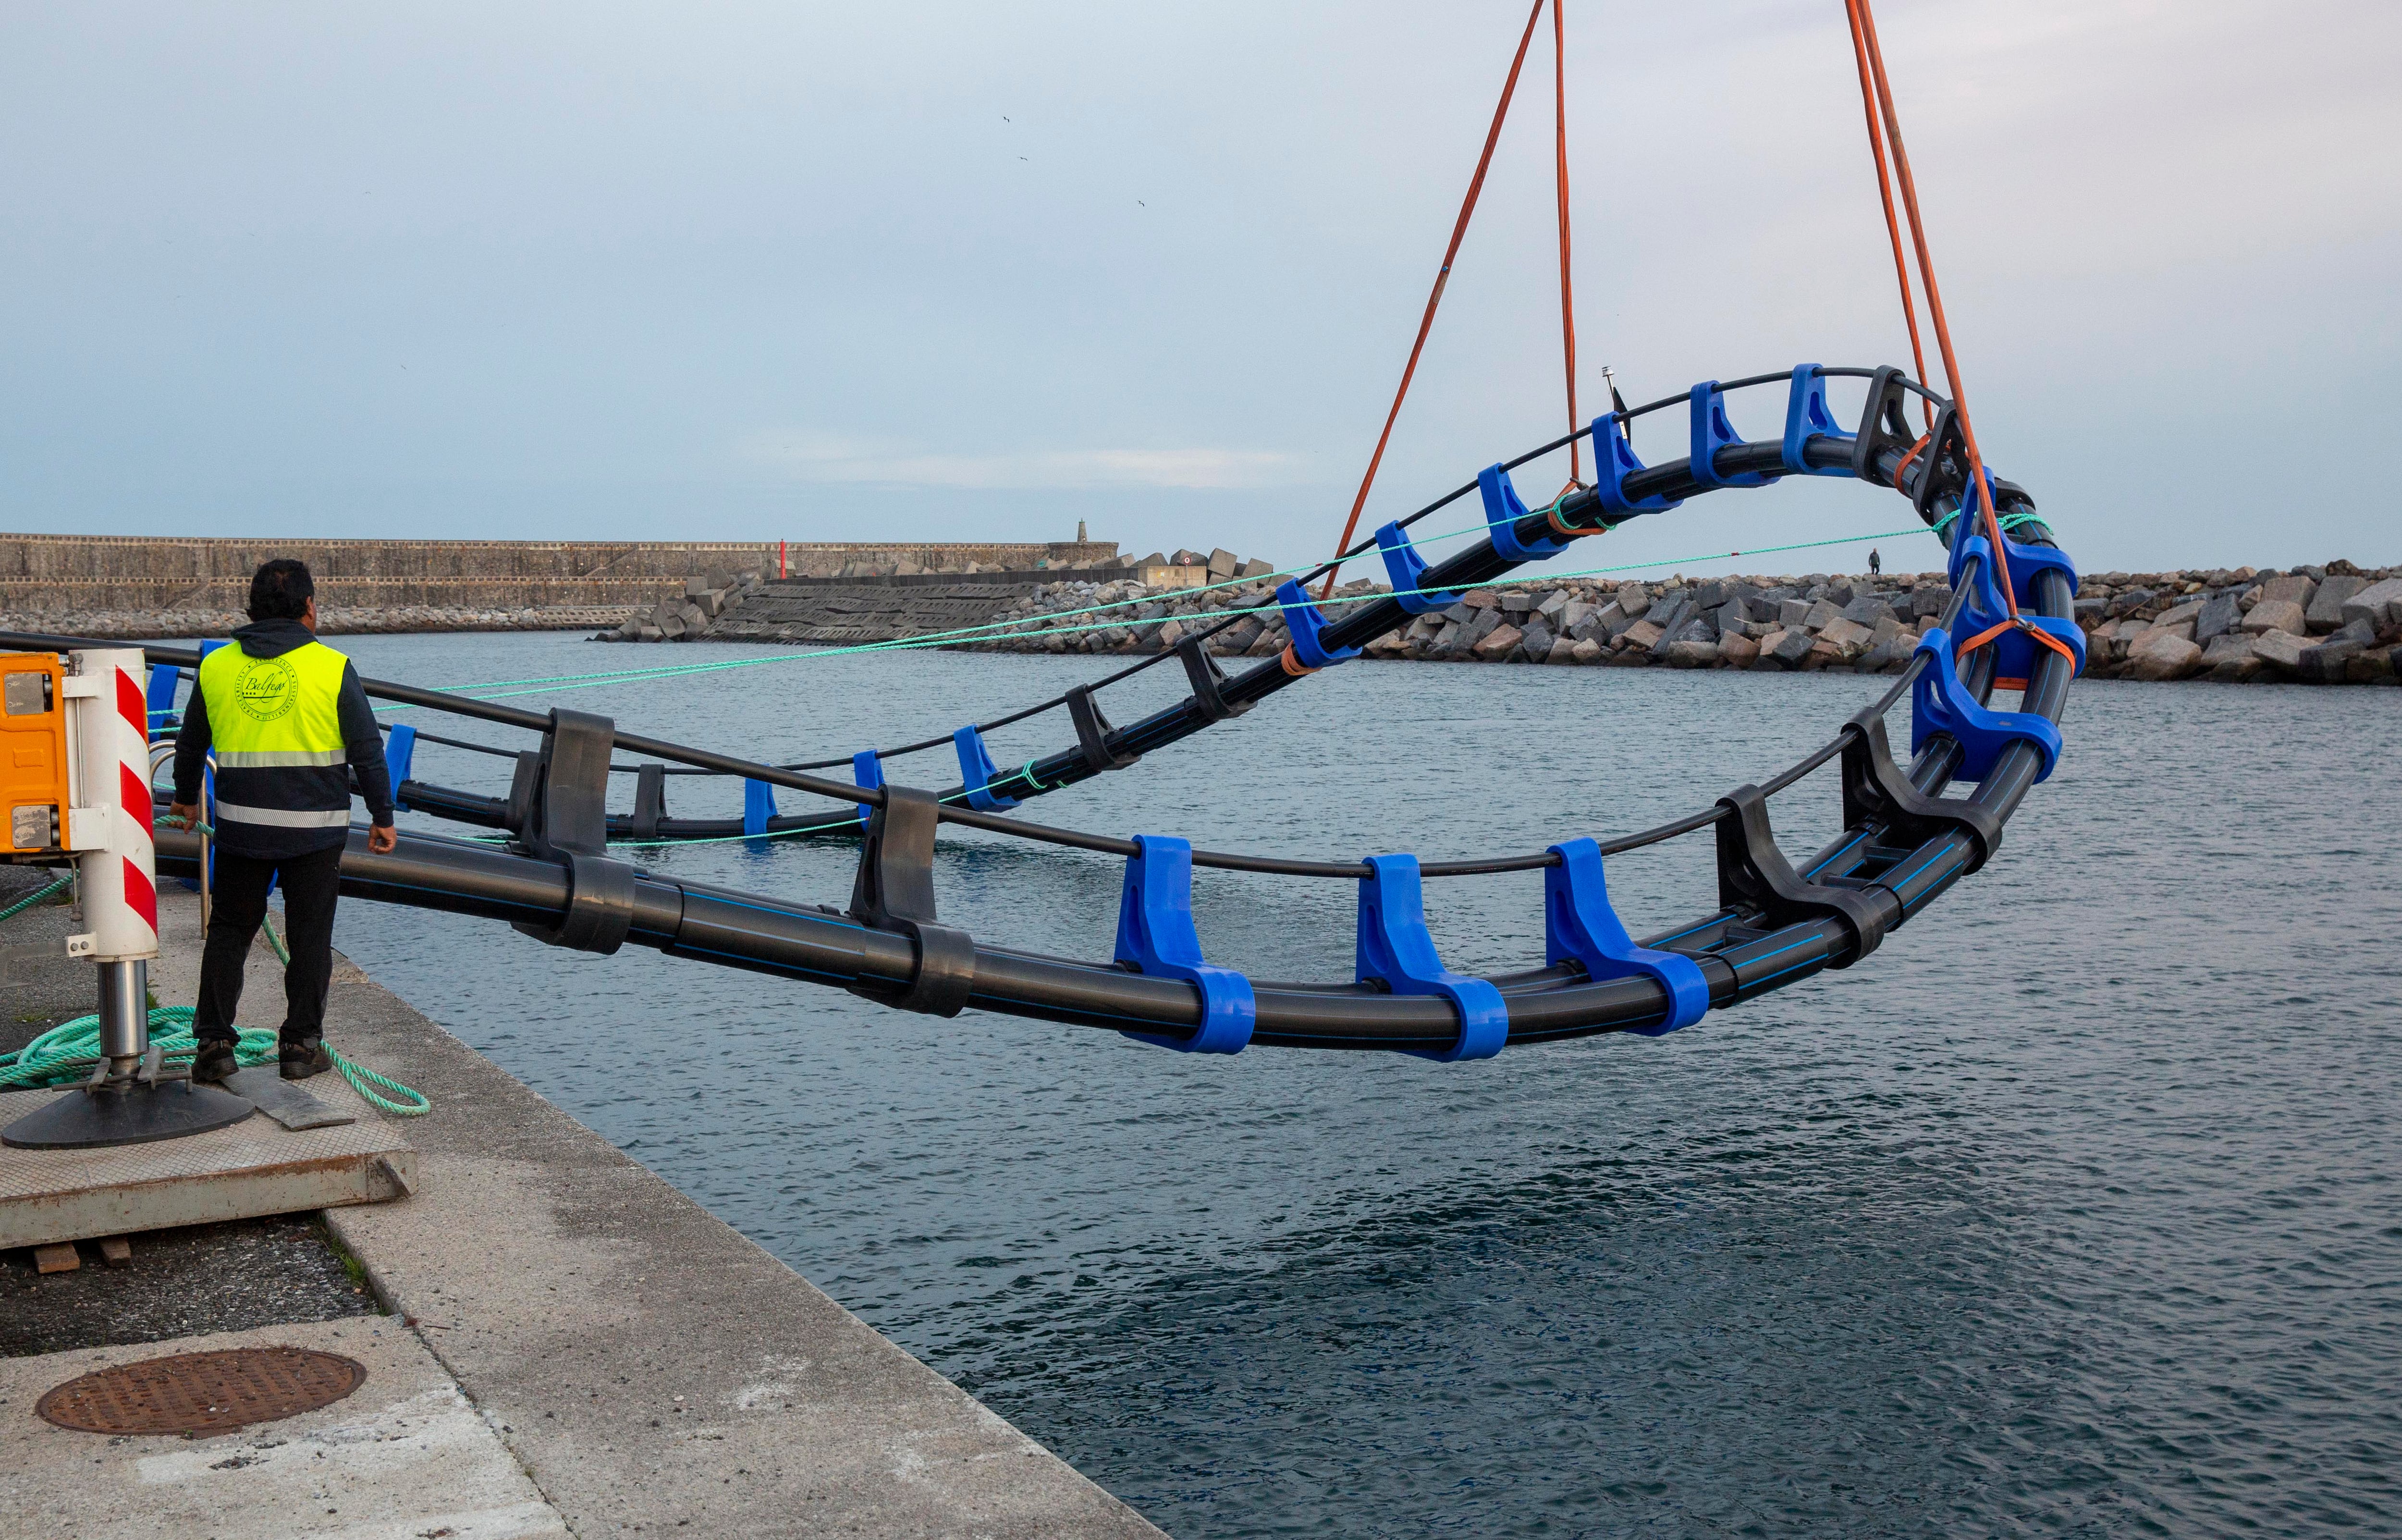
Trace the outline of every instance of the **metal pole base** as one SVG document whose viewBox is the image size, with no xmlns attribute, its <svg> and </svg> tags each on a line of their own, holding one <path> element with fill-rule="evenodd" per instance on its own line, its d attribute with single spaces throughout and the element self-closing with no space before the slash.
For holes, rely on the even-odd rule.
<svg viewBox="0 0 2402 1540">
<path fill-rule="evenodd" d="M 209 1085 L 180 1079 L 161 1081 L 128 1079 L 78 1089 L 0 1130 L 0 1144 L 21 1148 L 82 1148 L 159 1141 L 198 1134 L 241 1122 L 255 1110 L 253 1102 Z"/>
</svg>

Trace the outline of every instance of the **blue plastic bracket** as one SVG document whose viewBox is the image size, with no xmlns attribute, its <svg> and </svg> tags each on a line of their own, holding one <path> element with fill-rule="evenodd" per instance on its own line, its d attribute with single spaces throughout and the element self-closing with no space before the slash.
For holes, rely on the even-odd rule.
<svg viewBox="0 0 2402 1540">
<path fill-rule="evenodd" d="M 1018 799 L 1001 795 L 989 790 L 992 783 L 999 776 L 975 725 L 970 724 L 956 731 L 953 736 L 968 805 L 979 811 L 996 812 L 1018 806 Z"/>
<path fill-rule="evenodd" d="M 182 675 L 181 667 L 172 665 L 159 665 L 150 668 L 146 682 L 146 718 L 149 736 L 155 740 L 163 735 L 166 722 L 174 716 L 177 693 Z"/>
<path fill-rule="evenodd" d="M 1826 379 L 1815 363 L 1800 364 L 1793 370 L 1782 446 L 1782 460 L 1788 473 L 1848 477 L 1856 474 L 1848 460 L 1841 466 L 1813 467 L 1806 462 L 1803 447 L 1811 436 L 1827 436 L 1851 444 L 1857 436 L 1843 430 L 1830 412 L 1826 399 Z"/>
<path fill-rule="evenodd" d="M 1382 527 L 1374 533 L 1392 585 L 1394 599 L 1408 614 L 1422 614 L 1444 609 L 1456 601 L 1457 590 L 1443 592 L 1425 592 L 1424 575 L 1429 566 L 1415 551 L 1397 521 Z"/>
<path fill-rule="evenodd" d="M 1144 975 L 1181 979 L 1197 985 L 1202 1000 L 1202 1023 L 1191 1037 L 1182 1038 L 1144 1033 L 1127 1033 L 1137 1039 L 1185 1052 L 1233 1054 L 1241 1052 L 1251 1037 L 1256 1019 L 1256 1000 L 1250 982 L 1240 972 L 1205 963 L 1191 909 L 1192 848 L 1188 841 L 1166 836 L 1136 835 L 1138 854 L 1128 859 L 1125 873 L 1115 951 L 1117 961 L 1135 964 Z"/>
<path fill-rule="evenodd" d="M 766 782 L 746 778 L 744 784 L 743 833 L 747 836 L 759 836 L 766 833 L 768 821 L 779 814 L 772 785 Z"/>
<path fill-rule="evenodd" d="M 1480 472 L 1478 479 L 1489 537 L 1498 555 L 1517 563 L 1542 560 L 1566 549 L 1568 542 L 1563 537 L 1547 537 L 1529 542 L 1518 537 L 1515 523 L 1530 515 L 1502 466 L 1497 464 Z"/>
<path fill-rule="evenodd" d="M 1594 839 L 1579 838 L 1549 847 L 1562 861 L 1545 871 L 1546 959 L 1552 967 L 1573 960 L 1595 982 L 1642 974 L 1657 981 L 1669 996 L 1666 1018 L 1657 1025 L 1632 1028 L 1640 1035 L 1658 1037 L 1697 1023 L 1709 1007 L 1708 986 L 1696 962 L 1686 956 L 1639 947 L 1633 942 L 1608 900 L 1602 853 Z"/>
<path fill-rule="evenodd" d="M 880 789 L 886 784 L 879 756 L 875 750 L 861 750 L 853 756 L 852 766 L 855 785 L 867 789 Z M 861 804 L 863 810 L 870 804 Z"/>
<path fill-rule="evenodd" d="M 388 774 L 391 792 L 395 807 L 406 809 L 401 800 L 401 788 L 411 776 L 418 728 L 402 722 L 392 727 L 384 747 L 384 757 Z"/>
<path fill-rule="evenodd" d="M 1329 650 L 1319 639 L 1327 621 L 1308 601 L 1296 581 L 1289 578 L 1276 589 L 1277 599 L 1283 612 L 1296 661 L 1305 669 L 1318 669 L 1356 657 L 1360 651 L 1358 647 Z"/>
<path fill-rule="evenodd" d="M 1712 379 L 1694 384 L 1690 393 L 1691 436 L 1690 460 L 1691 474 L 1696 484 L 1705 488 L 1755 488 L 1766 485 L 1772 477 L 1762 473 L 1745 473 L 1722 476 L 1715 470 L 1714 456 L 1719 448 L 1746 442 L 1732 428 L 1718 380 Z"/>
<path fill-rule="evenodd" d="M 1646 468 L 1634 454 L 1622 425 L 1613 414 L 1594 419 L 1591 432 L 1596 475 L 1595 489 L 1607 516 L 1623 519 L 1638 514 L 1667 511 L 1680 505 L 1682 500 L 1669 500 L 1663 494 L 1629 502 L 1622 487 L 1627 475 Z"/>
<path fill-rule="evenodd" d="M 1450 1000 L 1460 1016 L 1460 1037 L 1448 1051 L 1418 1052 L 1417 1056 L 1449 1062 L 1493 1057 L 1507 1044 L 1507 1010 L 1498 988 L 1489 982 L 1447 971 L 1439 958 L 1424 919 L 1420 869 L 1415 855 L 1396 854 L 1366 858 L 1374 875 L 1360 882 L 1355 972 L 1360 981 L 1382 981 L 1394 995 L 1435 995 Z"/>
<path fill-rule="evenodd" d="M 2084 673 L 2087 652 L 2085 634 L 2073 621 L 2032 613 L 2032 584 L 2036 571 L 2060 571 L 2073 594 L 2079 580 L 2071 560 L 2056 548 L 2014 543 L 2004 535 L 2005 561 L 2021 615 L 2026 623 L 2061 641 L 2072 653 L 2078 675 Z M 1947 565 L 1951 584 L 1957 590 L 1971 556 L 1982 558 L 1961 614 L 1961 629 L 1973 636 L 2008 620 L 1987 537 L 1966 532 L 1954 543 Z M 2026 680 L 2041 642 L 2015 628 L 1994 638 L 1996 679 Z"/>
<path fill-rule="evenodd" d="M 1926 632 L 1914 650 L 1930 657 L 1913 681 L 1912 750 L 1914 756 L 1937 734 L 1948 734 L 1962 745 L 1962 761 L 1953 778 L 1978 783 L 1986 778 L 2002 751 L 2017 742 L 2031 742 L 2043 756 L 2036 782 L 2048 778 L 2055 767 L 2063 742 L 2058 727 L 2037 713 L 1993 711 L 1977 702 L 1960 682 L 1951 637 L 1940 626 Z"/>
</svg>

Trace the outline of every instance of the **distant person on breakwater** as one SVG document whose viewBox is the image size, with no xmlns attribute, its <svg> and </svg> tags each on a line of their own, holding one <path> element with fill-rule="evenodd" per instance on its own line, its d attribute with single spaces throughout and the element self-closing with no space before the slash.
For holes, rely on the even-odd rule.
<svg viewBox="0 0 2402 1540">
<path fill-rule="evenodd" d="M 392 792 L 380 734 L 360 678 L 347 657 L 315 640 L 317 613 L 311 573 L 297 559 L 276 559 L 260 566 L 250 587 L 248 624 L 204 657 L 176 744 L 172 817 L 197 822 L 205 763 L 214 748 L 216 764 L 214 905 L 206 935 L 195 1021 L 194 1079 L 220 1081 L 236 1070 L 237 1015 L 244 961 L 265 914 L 270 883 L 279 880 L 286 896 L 289 962 L 285 973 L 286 1013 L 280 1031 L 279 1069 L 283 1079 L 301 1079 L 332 1067 L 321 1037 L 329 984 L 339 861 L 349 835 L 352 773 L 370 813 L 367 849 L 383 854 L 396 847 Z"/>
<path fill-rule="evenodd" d="M 1868 557 L 1868 566 L 1870 574 L 1873 576 L 1881 574 L 1881 559 L 1878 550 L 1872 547 Z"/>
</svg>

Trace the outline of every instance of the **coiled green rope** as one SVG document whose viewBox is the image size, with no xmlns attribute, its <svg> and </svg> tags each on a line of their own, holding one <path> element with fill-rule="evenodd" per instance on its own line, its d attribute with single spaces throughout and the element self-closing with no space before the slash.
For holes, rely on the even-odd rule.
<svg viewBox="0 0 2402 1540">
<path fill-rule="evenodd" d="M 0 1089 L 52 1087 L 75 1083 L 85 1078 L 99 1055 L 100 1021 L 96 1014 L 76 1018 L 48 1031 L 14 1053 L 0 1053 Z M 413 1089 L 331 1051 L 337 1068 L 362 1097 L 380 1110 L 400 1119 L 422 1116 L 431 1111 L 430 1100 Z M 171 1054 L 189 1054 L 198 1047 L 191 1026 L 194 1010 L 186 1007 L 155 1007 L 149 1011 L 150 1043 Z M 279 1052 L 279 1036 L 272 1028 L 238 1028 L 237 1062 L 245 1066 L 275 1064 Z M 387 1090 L 404 1101 L 381 1094 Z"/>
</svg>

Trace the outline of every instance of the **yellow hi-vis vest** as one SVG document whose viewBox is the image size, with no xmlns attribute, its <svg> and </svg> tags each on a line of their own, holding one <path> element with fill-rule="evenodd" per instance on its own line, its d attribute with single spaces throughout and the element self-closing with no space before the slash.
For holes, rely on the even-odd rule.
<svg viewBox="0 0 2402 1540">
<path fill-rule="evenodd" d="M 346 749 L 338 719 L 338 701 L 349 659 L 321 643 L 311 642 L 271 658 L 252 657 L 237 644 L 212 649 L 198 672 L 217 769 L 215 816 L 218 822 L 295 829 L 345 828 L 351 819 Z"/>
</svg>

